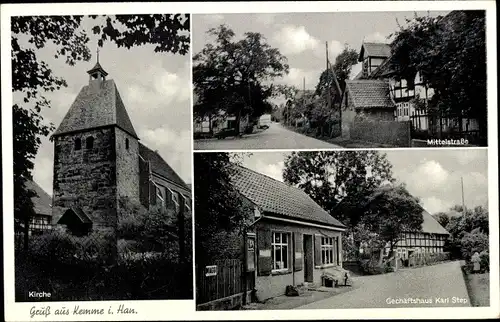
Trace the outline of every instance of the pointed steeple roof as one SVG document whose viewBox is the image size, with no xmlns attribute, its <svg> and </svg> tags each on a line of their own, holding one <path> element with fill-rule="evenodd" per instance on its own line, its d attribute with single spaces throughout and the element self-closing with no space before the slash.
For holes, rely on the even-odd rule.
<svg viewBox="0 0 500 322">
<path fill-rule="evenodd" d="M 104 76 L 107 76 L 108 74 L 102 67 L 99 62 L 100 61 L 97 61 L 95 66 L 87 72 L 87 73 L 91 75 L 96 73 L 97 72 L 102 72 L 100 73 Z"/>
<path fill-rule="evenodd" d="M 52 136 L 58 136 L 63 134 L 87 130 L 101 127 L 114 125 L 120 128 L 134 137 L 138 138 L 115 83 L 113 80 L 98 79 L 90 81 L 89 85 L 83 87 L 73 103 L 59 126 Z M 98 61 L 93 69 L 89 70 L 88 74 L 100 72 L 103 76 L 107 74 Z M 95 86 L 94 82 L 99 82 L 99 86 Z"/>
</svg>

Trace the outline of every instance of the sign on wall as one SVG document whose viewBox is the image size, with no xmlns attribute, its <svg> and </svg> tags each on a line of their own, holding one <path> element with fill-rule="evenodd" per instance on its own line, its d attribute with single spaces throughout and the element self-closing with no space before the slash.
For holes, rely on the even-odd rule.
<svg viewBox="0 0 500 322">
<path fill-rule="evenodd" d="M 211 266 L 206 266 L 206 271 L 205 276 L 216 276 L 217 274 L 217 265 L 209 265 Z"/>
</svg>

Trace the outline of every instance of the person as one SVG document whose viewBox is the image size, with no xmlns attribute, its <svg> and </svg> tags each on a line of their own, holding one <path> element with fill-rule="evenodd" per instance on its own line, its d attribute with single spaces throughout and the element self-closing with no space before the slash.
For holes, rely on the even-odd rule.
<svg viewBox="0 0 500 322">
<path fill-rule="evenodd" d="M 475 252 L 471 259 L 471 261 L 473 264 L 473 272 L 476 273 L 480 271 L 480 257 L 478 252 Z"/>
</svg>

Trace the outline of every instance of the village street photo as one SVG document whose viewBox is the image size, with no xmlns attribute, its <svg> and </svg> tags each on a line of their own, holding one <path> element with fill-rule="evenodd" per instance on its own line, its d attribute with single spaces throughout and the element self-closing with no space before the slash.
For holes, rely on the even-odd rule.
<svg viewBox="0 0 500 322">
<path fill-rule="evenodd" d="M 192 234 L 191 195 L 190 95 L 190 27 L 190 16 L 186 14 L 156 14 L 152 15 L 86 16 L 14 16 L 11 24 L 14 160 L 14 220 L 15 302 L 174 299 L 192 299 Z"/>
<path fill-rule="evenodd" d="M 489 306 L 489 235 L 487 149 L 427 149 L 423 150 L 389 150 L 257 152 L 248 153 L 214 152 L 194 152 L 196 305 L 198 310 L 238 310 L 447 307 Z"/>
<path fill-rule="evenodd" d="M 485 11 L 463 11 L 298 13 L 226 14 L 193 15 L 193 137 L 195 150 L 300 149 L 487 146 Z"/>
</svg>

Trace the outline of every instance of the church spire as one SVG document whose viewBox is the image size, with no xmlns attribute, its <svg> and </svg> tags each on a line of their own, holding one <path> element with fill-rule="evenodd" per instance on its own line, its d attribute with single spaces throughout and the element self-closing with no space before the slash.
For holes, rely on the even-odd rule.
<svg viewBox="0 0 500 322">
<path fill-rule="evenodd" d="M 89 75 L 89 85 L 93 85 L 98 88 L 102 87 L 100 86 L 105 80 L 105 78 L 108 74 L 102 67 L 99 62 L 99 49 L 98 47 L 96 51 L 97 53 L 97 61 L 95 66 L 87 72 Z"/>
</svg>

